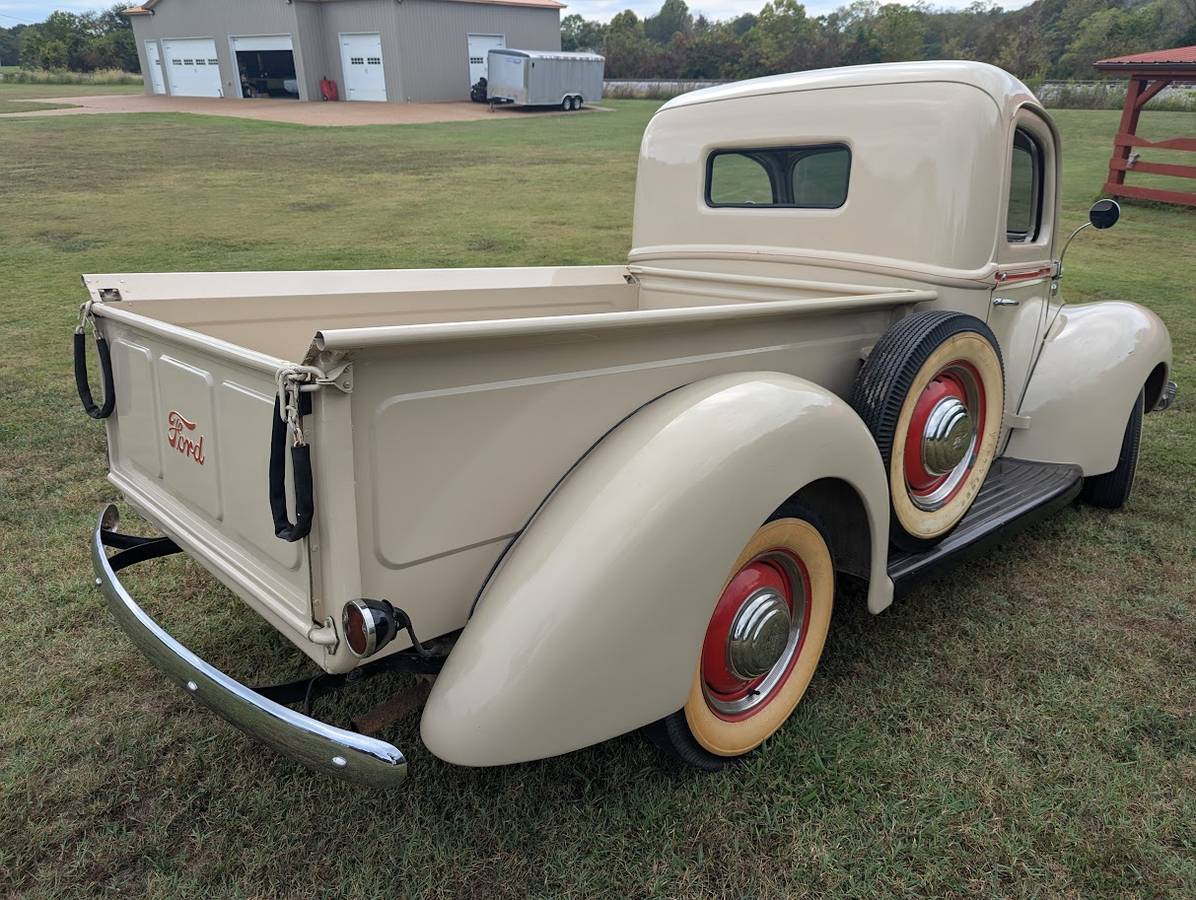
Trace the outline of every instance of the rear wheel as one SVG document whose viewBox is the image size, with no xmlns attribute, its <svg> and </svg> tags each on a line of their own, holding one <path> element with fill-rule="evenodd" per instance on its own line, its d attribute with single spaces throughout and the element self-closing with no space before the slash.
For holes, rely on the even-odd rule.
<svg viewBox="0 0 1196 900">
<path fill-rule="evenodd" d="M 570 96 L 566 96 L 563 100 L 561 105 L 563 110 L 567 112 L 573 110 L 573 98 Z"/>
<path fill-rule="evenodd" d="M 1139 454 L 1145 398 L 1144 390 L 1140 392 L 1136 399 L 1125 430 L 1117 466 L 1110 472 L 1086 478 L 1080 499 L 1098 507 L 1109 509 L 1119 509 L 1125 505 L 1132 491 Z"/>
<path fill-rule="evenodd" d="M 794 504 L 787 504 L 760 527 L 741 553 L 711 615 L 687 702 L 683 709 L 645 728 L 650 741 L 677 758 L 700 769 L 715 770 L 756 748 L 785 722 L 807 689 L 822 652 L 830 622 L 834 591 L 834 571 L 829 547 L 813 516 Z"/>
</svg>

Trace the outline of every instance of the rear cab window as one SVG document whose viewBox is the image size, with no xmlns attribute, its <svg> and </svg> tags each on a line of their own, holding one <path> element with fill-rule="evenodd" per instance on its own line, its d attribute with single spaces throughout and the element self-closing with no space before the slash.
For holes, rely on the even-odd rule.
<svg viewBox="0 0 1196 900">
<path fill-rule="evenodd" d="M 708 158 L 706 172 L 705 199 L 709 207 L 834 209 L 843 205 L 847 197 L 851 160 L 850 149 L 841 143 L 803 147 L 741 148 L 713 151 Z"/>
</svg>

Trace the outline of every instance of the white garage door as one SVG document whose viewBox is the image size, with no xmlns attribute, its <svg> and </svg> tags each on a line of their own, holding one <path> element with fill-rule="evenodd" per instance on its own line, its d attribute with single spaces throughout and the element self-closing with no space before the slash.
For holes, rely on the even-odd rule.
<svg viewBox="0 0 1196 900">
<path fill-rule="evenodd" d="M 171 94 L 179 96 L 223 97 L 222 82 L 214 39 L 163 40 L 164 61 Z"/>
<path fill-rule="evenodd" d="M 476 84 L 481 77 L 487 76 L 487 56 L 490 49 L 505 48 L 505 36 L 499 35 L 468 34 L 469 75 L 469 86 Z"/>
<path fill-rule="evenodd" d="M 147 61 L 151 83 L 152 93 L 162 95 L 166 92 L 159 47 L 156 40 L 145 41 Z"/>
<path fill-rule="evenodd" d="M 230 40 L 234 51 L 293 51 L 292 35 L 269 35 L 267 36 L 232 36 Z"/>
<path fill-rule="evenodd" d="M 342 68 L 345 85 L 345 99 L 352 101 L 387 101 L 380 34 L 341 34 Z"/>
</svg>

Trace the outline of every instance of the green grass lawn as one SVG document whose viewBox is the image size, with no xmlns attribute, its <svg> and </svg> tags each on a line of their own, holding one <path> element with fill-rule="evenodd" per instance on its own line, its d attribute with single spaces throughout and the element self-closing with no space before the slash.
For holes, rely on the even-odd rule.
<svg viewBox="0 0 1196 900">
<path fill-rule="evenodd" d="M 113 624 L 92 584 L 85 545 L 98 508 L 115 494 L 105 480 L 104 430 L 80 412 L 70 373 L 69 342 L 85 272 L 598 263 L 620 262 L 628 251 L 638 138 L 656 104 L 624 100 L 612 114 L 421 126 L 322 129 L 176 114 L 0 120 L 0 592 L 9 605 L 0 627 L 0 893 L 15 896 L 326 896 L 616 897 L 862 895 L 1192 896 L 1196 891 L 1196 577 L 1196 289 L 1196 214 L 1172 208 L 1129 206 L 1115 231 L 1081 236 L 1070 252 L 1065 290 L 1071 299 L 1130 298 L 1156 309 L 1171 328 L 1181 400 L 1168 414 L 1147 417 L 1139 481 L 1126 512 L 1072 508 L 872 618 L 855 598 L 841 598 L 823 664 L 795 718 L 750 761 L 713 777 L 678 771 L 634 734 L 558 759 L 493 770 L 454 769 L 427 754 L 412 719 L 383 735 L 409 753 L 412 777 L 403 791 L 384 796 L 317 777 L 257 746 L 185 698 L 145 662 Z M 161 561 L 128 579 L 150 605 L 179 639 L 235 677 L 257 683 L 309 671 L 289 644 L 189 562 Z M 1100 190 L 1117 111 L 1060 112 L 1066 147 L 1065 224 L 1075 226 Z M 403 682 L 394 678 L 326 702 L 319 711 L 334 722 L 367 708 Z M 1196 115 L 1145 113 L 1144 134 L 1196 134 Z"/>
</svg>

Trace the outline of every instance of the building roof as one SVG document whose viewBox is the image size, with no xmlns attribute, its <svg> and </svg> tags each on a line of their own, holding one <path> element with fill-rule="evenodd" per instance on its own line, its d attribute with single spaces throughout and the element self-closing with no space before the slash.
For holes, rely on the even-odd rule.
<svg viewBox="0 0 1196 900">
<path fill-rule="evenodd" d="M 853 66 L 799 72 L 758 78 L 692 91 L 668 101 L 661 110 L 743 97 L 847 87 L 859 87 L 886 84 L 948 82 L 970 85 L 988 95 L 1006 113 L 1027 102 L 1037 104 L 1037 100 L 1028 88 L 1008 72 L 989 64 L 965 61 L 924 61 Z"/>
<path fill-rule="evenodd" d="M 488 5 L 505 5 L 525 7 L 556 9 L 566 8 L 567 4 L 558 0 L 448 0 L 448 2 L 455 2 L 474 3 Z M 127 16 L 144 15 L 152 15 L 155 8 L 162 0 L 144 0 L 140 4 L 123 10 L 123 14 Z M 327 2 L 327 0 L 304 0 L 304 2 Z"/>
<path fill-rule="evenodd" d="M 1100 60 L 1094 64 L 1098 70 L 1109 71 L 1144 70 L 1164 69 L 1196 71 L 1196 45 L 1129 55 Z"/>
</svg>

